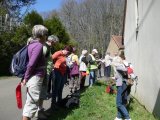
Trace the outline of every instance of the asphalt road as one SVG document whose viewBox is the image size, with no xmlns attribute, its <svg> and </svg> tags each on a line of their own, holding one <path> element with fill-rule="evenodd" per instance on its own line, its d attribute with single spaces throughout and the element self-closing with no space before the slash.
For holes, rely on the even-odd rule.
<svg viewBox="0 0 160 120">
<path fill-rule="evenodd" d="M 9 77 L 5 78 L 0 78 L 0 120 L 21 120 L 22 118 L 22 109 L 18 109 L 17 106 L 16 102 L 15 91 L 16 87 L 20 81 L 20 79 L 16 77 Z M 23 97 L 22 95 L 23 101 L 23 105 L 25 102 L 26 92 L 26 88 L 24 87 L 22 87 L 22 91 Z M 68 87 L 64 87 L 63 93 L 63 97 L 64 97 L 69 94 L 69 91 Z M 47 109 L 50 107 L 50 100 L 46 100 L 44 103 L 44 108 Z M 35 118 L 32 120 L 36 120 Z"/>
</svg>

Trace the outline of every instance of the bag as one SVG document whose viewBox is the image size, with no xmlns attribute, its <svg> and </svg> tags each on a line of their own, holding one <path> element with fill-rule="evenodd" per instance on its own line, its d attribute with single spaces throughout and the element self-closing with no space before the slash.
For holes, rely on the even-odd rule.
<svg viewBox="0 0 160 120">
<path fill-rule="evenodd" d="M 74 94 L 68 95 L 63 99 L 60 101 L 60 105 L 61 107 L 70 108 L 79 107 L 80 102 L 79 98 L 80 100 L 80 94 L 78 93 L 72 93 Z"/>
<path fill-rule="evenodd" d="M 132 74 L 133 73 L 133 69 L 131 67 L 127 67 L 127 70 L 128 74 Z"/>
<path fill-rule="evenodd" d="M 74 61 L 73 66 L 74 67 L 70 68 L 70 74 L 71 76 L 75 75 L 79 75 L 79 65 L 75 62 Z"/>
<path fill-rule="evenodd" d="M 16 88 L 16 95 L 17 107 L 20 109 L 22 109 L 22 97 L 21 88 L 21 84 L 20 82 Z"/>
<path fill-rule="evenodd" d="M 106 93 L 112 94 L 116 94 L 117 93 L 113 86 L 108 85 L 107 87 L 106 85 Z"/>
<path fill-rule="evenodd" d="M 10 67 L 10 72 L 14 75 L 18 77 L 23 78 L 27 67 L 28 61 L 29 63 L 28 50 L 28 45 L 25 46 L 21 49 L 13 56 L 12 61 Z"/>
<path fill-rule="evenodd" d="M 67 57 L 66 62 L 67 66 L 70 68 L 74 67 L 73 66 L 72 57 L 74 55 L 71 55 Z"/>
<path fill-rule="evenodd" d="M 126 71 L 117 70 L 122 76 L 124 79 L 128 79 L 128 72 Z"/>
<path fill-rule="evenodd" d="M 110 86 L 106 86 L 106 93 L 110 93 L 111 89 L 110 90 Z"/>
</svg>

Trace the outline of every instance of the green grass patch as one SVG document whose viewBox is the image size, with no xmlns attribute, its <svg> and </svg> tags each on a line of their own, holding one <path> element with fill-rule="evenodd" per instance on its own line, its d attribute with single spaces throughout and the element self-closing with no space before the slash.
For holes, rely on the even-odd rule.
<svg viewBox="0 0 160 120">
<path fill-rule="evenodd" d="M 69 109 L 61 109 L 57 111 L 51 116 L 49 120 L 114 120 L 115 117 L 117 112 L 115 100 L 116 99 L 116 95 L 112 95 L 105 93 L 105 91 L 106 85 L 102 83 L 97 83 L 96 85 L 91 88 L 87 88 L 86 90 L 81 93 L 80 103 L 80 107 L 79 108 Z M 157 119 L 142 106 L 134 99 L 132 99 L 129 109 L 130 117 L 131 115 L 132 120 L 160 120 L 160 119 Z"/>
</svg>

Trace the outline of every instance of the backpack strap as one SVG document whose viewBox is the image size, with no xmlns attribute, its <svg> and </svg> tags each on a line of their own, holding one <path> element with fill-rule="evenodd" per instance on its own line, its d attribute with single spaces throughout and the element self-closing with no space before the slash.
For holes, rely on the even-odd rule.
<svg viewBox="0 0 160 120">
<path fill-rule="evenodd" d="M 35 103 L 38 108 L 39 106 L 35 101 L 31 95 L 28 89 L 30 88 L 26 87 L 28 88 L 26 89 L 28 94 L 34 103 L 34 105 Z"/>
</svg>

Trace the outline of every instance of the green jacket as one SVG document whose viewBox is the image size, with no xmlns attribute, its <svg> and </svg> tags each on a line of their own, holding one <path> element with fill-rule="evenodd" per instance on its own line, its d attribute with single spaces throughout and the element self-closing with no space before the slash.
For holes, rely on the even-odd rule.
<svg viewBox="0 0 160 120">
<path fill-rule="evenodd" d="M 48 74 L 50 74 L 51 70 L 52 72 L 53 65 L 53 61 L 51 57 L 52 53 L 51 55 L 51 47 L 48 45 L 46 43 L 43 49 L 45 53 L 44 52 L 47 63 L 46 61 L 47 73 Z"/>
</svg>

